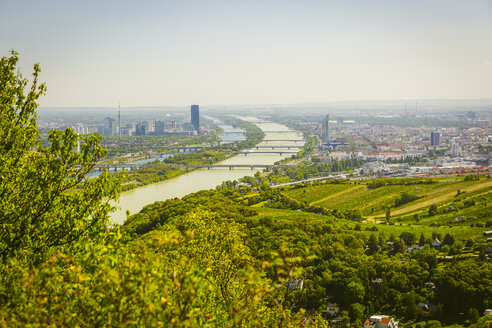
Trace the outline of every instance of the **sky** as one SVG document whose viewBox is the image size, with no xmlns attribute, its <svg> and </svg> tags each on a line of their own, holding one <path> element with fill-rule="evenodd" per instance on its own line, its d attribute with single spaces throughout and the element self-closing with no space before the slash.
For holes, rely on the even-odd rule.
<svg viewBox="0 0 492 328">
<path fill-rule="evenodd" d="M 0 0 L 0 57 L 8 56 L 11 48 L 20 53 L 20 70 L 26 77 L 31 74 L 33 63 L 39 62 L 42 68 L 41 80 L 47 82 L 48 92 L 40 101 L 41 106 L 129 106 L 180 106 L 196 103 L 201 105 L 290 104 L 313 102 L 410 99 L 467 99 L 492 98 L 492 0 L 359 0 L 332 1 L 328 0 L 199 0 L 195 1 L 67 0 Z"/>
</svg>

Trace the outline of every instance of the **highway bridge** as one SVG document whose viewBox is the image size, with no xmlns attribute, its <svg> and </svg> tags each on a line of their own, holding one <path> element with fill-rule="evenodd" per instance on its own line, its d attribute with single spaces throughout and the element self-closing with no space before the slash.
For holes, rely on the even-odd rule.
<svg viewBox="0 0 492 328">
<path fill-rule="evenodd" d="M 236 169 L 249 169 L 253 170 L 255 169 L 278 168 L 289 168 L 298 166 L 296 165 L 286 165 L 264 164 L 211 164 L 195 165 L 173 164 L 168 164 L 173 166 L 177 166 L 182 169 L 200 169 L 205 168 L 209 169 L 220 168 L 228 168 L 229 170 Z M 94 166 L 94 170 L 98 170 L 101 171 L 105 169 L 113 169 L 116 171 L 124 169 L 131 169 L 134 167 L 139 167 L 143 164 L 128 164 L 112 165 L 102 164 Z"/>
<path fill-rule="evenodd" d="M 297 151 L 292 151 L 286 150 L 288 151 L 260 151 L 256 152 L 252 151 L 243 151 L 236 153 L 239 154 L 244 154 L 245 156 L 249 154 L 276 154 L 280 155 L 287 154 L 296 154 L 299 152 Z"/>
<path fill-rule="evenodd" d="M 303 139 L 263 139 L 262 142 L 293 142 L 297 143 L 298 142 L 303 142 L 304 144 L 305 140 Z"/>
<path fill-rule="evenodd" d="M 301 149 L 302 147 L 303 146 L 291 145 L 273 145 L 271 146 L 256 146 L 252 147 L 257 149 L 255 150 L 264 149 L 269 149 L 273 150 L 278 149 L 286 149 L 290 150 L 291 148 L 294 149 Z"/>
</svg>

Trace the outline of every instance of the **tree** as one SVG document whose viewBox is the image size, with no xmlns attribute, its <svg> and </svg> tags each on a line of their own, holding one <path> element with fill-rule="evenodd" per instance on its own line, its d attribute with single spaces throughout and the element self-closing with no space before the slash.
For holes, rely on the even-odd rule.
<svg viewBox="0 0 492 328">
<path fill-rule="evenodd" d="M 423 233 L 421 233 L 421 235 L 419 239 L 419 246 L 424 246 L 425 242 L 425 237 Z"/>
<path fill-rule="evenodd" d="M 350 305 L 349 310 L 349 316 L 352 322 L 356 322 L 360 324 L 361 324 L 364 317 L 365 306 L 359 303 L 354 303 Z"/>
<path fill-rule="evenodd" d="M 479 318 L 479 314 L 477 309 L 473 308 L 470 308 L 468 312 L 468 317 L 471 323 L 475 323 L 477 322 Z"/>
<path fill-rule="evenodd" d="M 48 138 L 50 146 L 42 146 L 36 123 L 37 115 L 35 111 L 38 105 L 37 99 L 46 92 L 45 84 L 38 84 L 40 69 L 39 64 L 34 65 L 33 82 L 28 90 L 28 81 L 19 73 L 15 73 L 19 55 L 12 50 L 11 57 L 3 57 L 0 61 L 0 164 L 0 253 L 0 260 L 4 263 L 14 257 L 30 265 L 42 262 L 54 249 L 66 247 L 82 237 L 95 238 L 107 230 L 108 214 L 114 207 L 108 202 L 117 198 L 117 185 L 109 174 L 103 174 L 96 179 L 86 180 L 86 175 L 105 154 L 105 150 L 99 146 L 100 137 L 93 135 L 86 136 L 83 140 L 70 129 L 63 131 L 51 131 Z M 74 151 L 81 140 L 80 152 Z M 107 201 L 102 201 L 104 195 L 108 196 Z"/>
<path fill-rule="evenodd" d="M 402 240 L 399 238 L 398 238 L 394 240 L 393 245 L 393 249 L 395 253 L 398 253 L 403 251 L 404 247 Z"/>
<path fill-rule="evenodd" d="M 414 244 L 416 240 L 416 235 L 412 233 L 408 232 L 403 232 L 400 234 L 400 238 L 404 240 L 405 244 L 410 246 Z"/>
<path fill-rule="evenodd" d="M 386 216 L 385 214 L 386 222 L 389 223 L 390 223 L 391 215 L 391 211 L 390 207 L 387 207 L 386 210 Z"/>
<path fill-rule="evenodd" d="M 443 243 L 443 245 L 447 245 L 452 246 L 454 243 L 454 237 L 448 233 L 444 238 L 442 245 Z"/>
<path fill-rule="evenodd" d="M 378 240 L 374 234 L 371 234 L 370 236 L 367 244 L 369 248 L 371 254 L 373 254 L 379 251 L 379 245 Z"/>
<path fill-rule="evenodd" d="M 361 283 L 353 281 L 347 285 L 347 291 L 346 298 L 347 304 L 350 304 L 362 301 L 365 295 L 365 289 L 364 287 Z"/>
<path fill-rule="evenodd" d="M 418 312 L 418 307 L 416 303 L 415 297 L 413 293 L 409 293 L 405 295 L 404 300 L 404 304 L 406 309 L 405 313 L 405 317 L 410 320 L 414 320 L 417 318 Z"/>
<path fill-rule="evenodd" d="M 429 212 L 429 216 L 433 216 L 438 214 L 439 212 L 438 213 L 438 208 L 436 204 L 432 204 L 429 209 L 428 214 Z"/>
</svg>

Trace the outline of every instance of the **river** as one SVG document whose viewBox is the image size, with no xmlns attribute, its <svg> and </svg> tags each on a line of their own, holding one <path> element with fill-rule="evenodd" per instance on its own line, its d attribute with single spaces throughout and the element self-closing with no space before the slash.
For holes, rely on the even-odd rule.
<svg viewBox="0 0 492 328">
<path fill-rule="evenodd" d="M 122 193 L 119 200 L 119 209 L 112 213 L 111 217 L 113 221 L 122 224 L 126 219 L 126 212 L 129 211 L 132 215 L 138 212 L 146 205 L 154 202 L 178 197 L 179 198 L 191 193 L 203 190 L 212 189 L 223 182 L 229 180 L 236 180 L 245 176 L 252 176 L 259 170 L 247 168 L 235 168 L 231 170 L 228 168 L 215 168 L 210 170 L 206 169 L 200 169 L 179 176 L 175 178 L 158 183 L 147 185 L 131 190 Z M 272 164 L 284 158 L 292 156 L 292 153 L 284 154 L 264 153 L 270 151 L 277 151 L 260 147 L 273 146 L 271 147 L 286 146 L 278 149 L 280 151 L 298 151 L 303 144 L 302 142 L 288 141 L 280 141 L 283 140 L 303 140 L 302 135 L 280 124 L 263 122 L 261 123 L 254 123 L 265 132 L 265 139 L 259 145 L 259 149 L 254 148 L 249 151 L 247 155 L 240 154 L 216 164 L 232 165 L 239 164 Z M 240 118 L 246 120 L 253 122 L 257 122 L 257 118 L 247 117 Z M 296 146 L 300 148 L 292 148 Z"/>
</svg>

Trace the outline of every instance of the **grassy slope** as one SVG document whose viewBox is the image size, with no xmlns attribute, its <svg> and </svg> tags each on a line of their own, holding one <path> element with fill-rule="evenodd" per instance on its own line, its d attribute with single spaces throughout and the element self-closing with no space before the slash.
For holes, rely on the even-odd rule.
<svg viewBox="0 0 492 328">
<path fill-rule="evenodd" d="M 369 190 L 366 185 L 355 185 L 349 182 L 345 184 L 322 184 L 284 191 L 285 194 L 292 198 L 325 207 L 329 209 L 359 209 L 365 217 L 383 218 L 385 206 L 391 206 L 391 216 L 396 225 L 376 225 L 381 233 L 398 235 L 405 230 L 419 235 L 422 231 L 426 236 L 430 236 L 434 231 L 443 234 L 451 233 L 459 239 L 483 239 L 483 231 L 491 229 L 482 227 L 470 227 L 471 224 L 492 220 L 492 180 L 483 178 L 478 181 L 465 181 L 461 178 L 435 178 L 436 183 L 430 184 L 408 185 L 391 185 Z M 421 198 L 399 207 L 394 208 L 394 201 L 405 191 Z M 428 210 L 431 204 L 437 204 L 443 210 L 450 206 L 463 208 L 434 216 L 428 216 Z M 463 207 L 464 201 L 475 199 L 475 205 Z M 469 218 L 464 222 L 455 222 L 454 220 L 458 216 Z M 375 223 L 367 222 L 363 224 L 363 229 Z M 357 223 L 348 221 L 349 226 L 353 226 Z M 456 197 L 458 189 L 463 193 Z M 418 214 L 419 218 L 415 219 L 413 214 Z"/>
<path fill-rule="evenodd" d="M 433 233 L 439 233 L 443 237 L 450 232 L 457 240 L 465 240 L 470 239 L 481 240 L 483 235 L 484 228 L 466 226 L 466 229 L 461 225 L 454 225 L 450 226 L 446 225 L 434 227 L 422 224 L 398 223 L 394 225 L 379 224 L 376 226 L 379 231 L 375 232 L 369 229 L 375 226 L 375 224 L 370 222 L 358 223 L 353 221 L 336 219 L 316 214 L 283 209 L 261 208 L 255 207 L 259 218 L 268 217 L 276 220 L 297 222 L 302 221 L 307 221 L 311 224 L 315 224 L 323 221 L 336 222 L 336 225 L 344 227 L 349 230 L 353 230 L 357 224 L 361 224 L 362 229 L 359 233 L 369 235 L 375 233 L 376 235 L 381 234 L 388 238 L 391 234 L 398 236 L 403 232 L 409 232 L 413 233 L 418 237 L 423 232 L 426 238 L 430 238 Z"/>
</svg>

